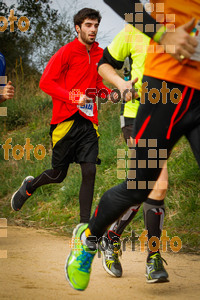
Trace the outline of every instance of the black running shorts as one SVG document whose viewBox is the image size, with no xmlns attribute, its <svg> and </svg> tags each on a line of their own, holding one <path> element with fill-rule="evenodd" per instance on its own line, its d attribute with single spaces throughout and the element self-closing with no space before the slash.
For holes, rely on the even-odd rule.
<svg viewBox="0 0 200 300">
<path fill-rule="evenodd" d="M 52 167 L 55 169 L 66 169 L 70 163 L 76 162 L 77 163 L 88 162 L 96 164 L 100 164 L 100 160 L 98 157 L 98 141 L 99 135 L 98 130 L 98 126 L 80 115 L 73 120 L 68 120 L 63 122 L 56 125 L 51 125 L 50 134 L 52 138 L 53 151 L 52 152 Z"/>
</svg>

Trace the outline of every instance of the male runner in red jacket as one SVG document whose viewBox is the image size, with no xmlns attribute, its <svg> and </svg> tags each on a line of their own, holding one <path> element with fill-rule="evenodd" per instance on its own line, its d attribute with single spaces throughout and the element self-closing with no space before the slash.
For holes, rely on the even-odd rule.
<svg viewBox="0 0 200 300">
<path fill-rule="evenodd" d="M 100 48 L 95 40 L 98 31 L 98 27 L 102 17 L 98 11 L 88 8 L 84 8 L 77 13 L 74 17 L 74 24 L 78 36 L 75 40 L 64 46 L 52 57 L 47 65 L 40 81 L 40 88 L 52 97 L 53 104 L 53 108 L 50 133 L 52 138 L 53 149 L 52 158 L 52 169 L 47 170 L 35 178 L 31 176 L 26 177 L 23 182 L 21 187 L 13 194 L 11 201 L 11 205 L 14 210 L 18 211 L 37 188 L 43 185 L 53 183 L 59 183 L 63 181 L 67 174 L 69 164 L 75 162 L 80 164 L 82 172 L 82 180 L 79 197 L 80 207 L 80 223 L 86 223 L 89 221 L 93 196 L 96 168 L 96 164 L 100 163 L 98 156 L 98 139 L 99 135 L 97 130 L 98 122 L 98 117 L 97 108 L 94 97 L 99 90 L 103 88 L 110 92 L 110 90 L 103 85 L 102 80 L 97 71 L 97 65 L 103 53 L 103 49 Z M 90 88 L 90 96 L 93 100 L 87 96 L 87 89 Z M 91 95 L 91 89 L 95 92 Z"/>
</svg>

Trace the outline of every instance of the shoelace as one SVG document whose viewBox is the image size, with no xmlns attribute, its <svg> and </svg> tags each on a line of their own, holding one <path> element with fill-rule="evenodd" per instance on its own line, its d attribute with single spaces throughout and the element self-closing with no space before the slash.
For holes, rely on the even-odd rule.
<svg viewBox="0 0 200 300">
<path fill-rule="evenodd" d="M 162 269 L 164 268 L 163 265 L 162 261 L 164 261 L 167 266 L 167 263 L 165 259 L 161 257 L 162 256 L 158 253 L 155 254 L 150 257 L 151 260 L 152 258 L 155 262 L 155 267 L 156 271 L 164 270 Z"/>
<path fill-rule="evenodd" d="M 117 242 L 116 242 L 114 243 L 113 244 L 114 250 L 113 251 L 116 255 L 117 253 L 117 257 L 122 255 L 121 247 L 121 243 Z"/>
<path fill-rule="evenodd" d="M 90 271 L 90 269 L 93 257 L 94 257 L 94 254 L 92 254 L 88 252 L 84 252 L 84 254 L 82 251 L 82 255 L 81 253 L 77 258 L 77 259 L 80 263 L 80 265 L 79 270 L 84 272 L 89 273 Z"/>
<path fill-rule="evenodd" d="M 114 262 L 119 262 L 119 257 L 118 259 L 119 255 L 118 253 L 113 253 L 113 255 L 112 255 L 114 259 Z"/>
<path fill-rule="evenodd" d="M 114 260 L 114 262 L 119 262 L 119 258 L 117 258 L 121 255 L 121 251 L 120 249 L 116 250 L 114 249 L 117 248 L 118 248 L 119 244 L 120 243 L 116 243 L 112 245 L 114 246 L 113 249 L 107 249 L 106 252 L 106 260 Z"/>
<path fill-rule="evenodd" d="M 114 250 L 108 249 L 105 251 L 106 260 L 112 260 L 114 252 L 112 251 Z"/>
</svg>

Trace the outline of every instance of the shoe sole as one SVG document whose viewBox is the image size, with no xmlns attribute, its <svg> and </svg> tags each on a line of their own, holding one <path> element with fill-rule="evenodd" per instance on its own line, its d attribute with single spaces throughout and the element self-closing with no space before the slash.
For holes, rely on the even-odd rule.
<svg viewBox="0 0 200 300">
<path fill-rule="evenodd" d="M 70 257 L 71 253 L 71 251 L 67 258 L 65 264 L 65 277 L 66 279 L 69 283 L 72 288 L 77 291 L 85 291 L 82 289 L 76 289 L 72 284 L 68 276 L 67 268 L 68 264 L 68 261 Z"/>
<path fill-rule="evenodd" d="M 102 263 L 103 267 L 108 274 L 114 277 L 118 278 L 122 277 L 122 273 L 120 276 L 118 276 L 111 272 L 109 268 L 107 266 L 105 262 L 105 258 L 104 251 L 100 252 L 102 253 Z"/>
<path fill-rule="evenodd" d="M 146 274 L 145 273 L 146 278 L 146 282 L 150 284 L 153 283 L 160 283 L 169 282 L 169 279 L 165 277 L 161 277 L 156 279 L 148 279 L 148 275 Z"/>
<path fill-rule="evenodd" d="M 76 289 L 72 284 L 69 278 L 67 270 L 68 262 L 69 259 L 71 255 L 72 251 L 71 249 L 70 253 L 67 258 L 65 264 L 65 277 L 67 281 L 68 281 L 70 285 L 74 290 L 83 291 L 85 290 L 83 289 Z M 73 239 L 75 238 L 76 234 L 77 230 L 78 232 L 79 227 L 83 225 L 83 223 L 82 223 L 78 225 L 77 225 L 73 231 L 72 238 Z"/>
<path fill-rule="evenodd" d="M 13 205 L 13 200 L 15 195 L 19 190 L 21 188 L 25 181 L 26 180 L 31 178 L 33 181 L 34 177 L 32 176 L 27 176 L 23 181 L 19 189 L 12 195 L 11 200 L 11 206 L 12 210 L 17 211 L 21 210 L 19 209 L 15 209 Z"/>
</svg>

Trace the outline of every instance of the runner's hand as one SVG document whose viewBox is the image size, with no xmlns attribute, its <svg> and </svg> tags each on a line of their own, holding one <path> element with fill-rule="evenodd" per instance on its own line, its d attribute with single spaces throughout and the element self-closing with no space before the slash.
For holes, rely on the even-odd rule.
<svg viewBox="0 0 200 300">
<path fill-rule="evenodd" d="M 91 102 L 91 98 L 90 98 L 85 95 L 81 95 L 78 102 L 78 105 L 83 106 L 87 103 Z"/>
<path fill-rule="evenodd" d="M 138 78 L 133 79 L 135 80 L 130 80 L 128 81 L 122 80 L 120 84 L 119 86 L 118 84 L 118 87 L 121 93 L 121 98 L 125 100 L 127 102 L 133 100 L 131 99 L 135 99 L 139 97 L 138 93 L 137 92 L 134 88 L 134 84 L 138 81 Z"/>
<path fill-rule="evenodd" d="M 3 94 L 2 97 L 4 101 L 10 99 L 12 99 L 14 96 L 14 86 L 13 88 L 12 83 L 13 82 L 9 81 L 6 86 L 5 86 L 3 90 Z"/>
<path fill-rule="evenodd" d="M 166 32 L 161 39 L 160 44 L 166 46 L 167 46 L 171 53 L 170 54 L 176 59 L 181 62 L 184 58 L 190 58 L 190 56 L 194 53 L 198 43 L 195 37 L 192 37 L 189 33 L 195 26 L 195 18 L 192 18 L 189 22 L 176 28 L 175 32 Z"/>
</svg>

